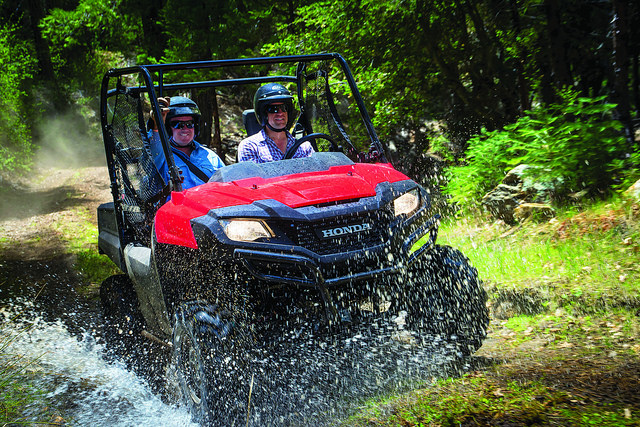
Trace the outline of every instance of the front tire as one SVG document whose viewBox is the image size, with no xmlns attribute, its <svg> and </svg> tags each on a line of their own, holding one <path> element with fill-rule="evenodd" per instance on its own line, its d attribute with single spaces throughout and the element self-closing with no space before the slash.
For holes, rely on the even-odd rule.
<svg viewBox="0 0 640 427">
<path fill-rule="evenodd" d="M 243 375 L 246 375 L 241 353 L 236 326 L 228 314 L 214 306 L 192 302 L 182 303 L 176 312 L 173 339 L 174 358 L 179 385 L 185 402 L 196 420 L 205 425 L 240 425 L 246 418 L 246 398 L 240 385 L 244 383 Z"/>
<path fill-rule="evenodd" d="M 447 342 L 454 345 L 459 352 L 466 356 L 478 350 L 486 337 L 489 320 L 489 313 L 486 305 L 487 296 L 479 281 L 477 271 L 460 251 L 447 246 L 437 246 L 424 255 L 423 260 L 409 271 L 403 306 L 407 312 L 406 322 L 409 328 L 417 332 L 439 335 Z"/>
</svg>

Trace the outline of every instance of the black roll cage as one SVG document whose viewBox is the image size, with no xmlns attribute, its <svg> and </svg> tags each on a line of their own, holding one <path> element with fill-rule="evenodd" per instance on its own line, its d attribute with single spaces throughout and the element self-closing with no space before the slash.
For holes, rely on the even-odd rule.
<svg viewBox="0 0 640 427">
<path fill-rule="evenodd" d="M 100 110 L 103 135 L 108 162 L 112 162 L 112 153 L 113 147 L 109 147 L 108 99 L 116 94 L 126 92 L 136 94 L 147 92 L 152 106 L 152 110 L 157 117 L 161 117 L 157 98 L 166 91 L 239 85 L 274 82 L 288 82 L 297 83 L 300 92 L 303 67 L 299 66 L 307 62 L 332 60 L 337 62 L 342 70 L 352 93 L 372 145 L 382 156 L 383 161 L 387 158 L 385 148 L 380 142 L 376 133 L 353 76 L 345 59 L 339 53 L 322 53 L 317 54 L 219 60 L 143 65 L 112 69 L 106 72 L 101 84 L 101 101 Z M 279 64 L 298 63 L 296 76 L 284 75 L 259 76 L 253 77 L 164 84 L 164 72 L 172 71 L 205 69 L 211 69 L 240 66 Z M 159 134 L 164 154 L 168 165 L 171 188 L 175 191 L 182 191 L 179 171 L 171 154 L 168 136 L 164 127 L 159 126 Z M 144 86 L 136 86 L 126 87 L 121 84 L 121 76 L 138 74 L 144 81 Z M 114 78 L 119 78 L 115 88 L 109 90 L 109 81 Z M 157 84 L 153 83 L 152 72 L 157 74 Z M 113 165 L 109 164 L 109 174 L 114 175 Z M 111 182 L 115 182 L 115 176 L 110 176 Z M 302 95 L 299 91 L 297 99 L 302 99 Z"/>
</svg>

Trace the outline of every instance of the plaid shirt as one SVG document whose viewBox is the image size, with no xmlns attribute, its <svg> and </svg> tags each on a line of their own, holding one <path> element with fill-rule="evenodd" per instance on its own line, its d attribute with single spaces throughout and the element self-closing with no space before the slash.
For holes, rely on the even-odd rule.
<svg viewBox="0 0 640 427">
<path fill-rule="evenodd" d="M 262 163 L 280 160 L 284 160 L 284 153 L 278 148 L 276 144 L 266 133 L 264 129 L 259 132 L 241 141 L 238 147 L 238 161 L 253 161 L 257 163 Z M 312 155 L 314 151 L 310 143 L 307 141 L 301 145 L 293 156 L 293 158 L 307 157 Z M 295 142 L 294 137 L 287 131 L 287 149 L 291 147 Z"/>
</svg>

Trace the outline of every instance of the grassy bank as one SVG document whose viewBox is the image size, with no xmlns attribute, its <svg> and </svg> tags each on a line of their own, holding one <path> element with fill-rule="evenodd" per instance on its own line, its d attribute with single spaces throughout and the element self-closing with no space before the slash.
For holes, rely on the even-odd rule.
<svg viewBox="0 0 640 427">
<path fill-rule="evenodd" d="M 18 354 L 7 350 L 21 335 L 29 333 L 29 327 L 25 326 L 14 328 L 13 324 L 17 319 L 9 318 L 0 327 L 0 426 L 33 425 L 63 425 L 64 421 L 55 410 L 51 408 L 45 392 L 30 383 L 38 370 L 38 359 Z M 33 419 L 42 420 L 34 423 Z"/>
<path fill-rule="evenodd" d="M 544 223 L 530 223 L 514 227 L 510 227 L 498 222 L 467 218 L 451 223 L 444 223 L 440 236 L 440 241 L 461 249 L 478 269 L 488 291 L 493 291 L 495 299 L 505 292 L 512 291 L 517 294 L 535 296 L 545 305 L 545 311 L 562 306 L 568 310 L 589 311 L 620 307 L 640 307 L 638 288 L 640 281 L 640 226 L 638 220 L 640 211 L 637 205 L 630 205 L 618 199 L 595 205 L 583 211 L 569 210 L 561 211 L 556 218 Z"/>
<path fill-rule="evenodd" d="M 75 256 L 74 269 L 78 271 L 82 276 L 84 284 L 79 291 L 87 295 L 97 295 L 99 286 L 102 281 L 108 277 L 119 272 L 118 268 L 104 255 L 98 254 L 98 227 L 92 219 L 92 215 L 87 207 L 82 206 L 74 209 L 73 214 L 73 221 L 56 223 L 53 227 L 55 232 L 60 235 L 62 241 L 65 243 L 67 252 Z"/>
<path fill-rule="evenodd" d="M 632 426 L 640 425 L 640 254 L 640 208 L 616 199 L 580 210 L 563 210 L 550 222 L 538 223 L 532 222 L 513 227 L 484 218 L 464 218 L 442 224 L 439 242 L 460 248 L 478 269 L 489 296 L 492 318 L 488 339 L 475 357 L 482 367 L 456 378 L 438 381 L 412 392 L 371 400 L 343 425 L 352 426 L 567 425 Z"/>
</svg>

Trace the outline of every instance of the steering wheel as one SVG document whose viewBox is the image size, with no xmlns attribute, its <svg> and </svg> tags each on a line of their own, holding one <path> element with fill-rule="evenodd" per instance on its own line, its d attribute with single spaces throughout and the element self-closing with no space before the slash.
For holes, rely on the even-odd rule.
<svg viewBox="0 0 640 427">
<path fill-rule="evenodd" d="M 322 133 L 312 133 L 295 141 L 294 145 L 289 148 L 285 154 L 284 159 L 291 159 L 300 146 L 305 142 L 310 140 L 314 140 L 317 138 L 327 140 L 331 144 L 330 151 L 338 152 L 342 150 L 340 148 L 337 144 L 329 135 Z"/>
</svg>

